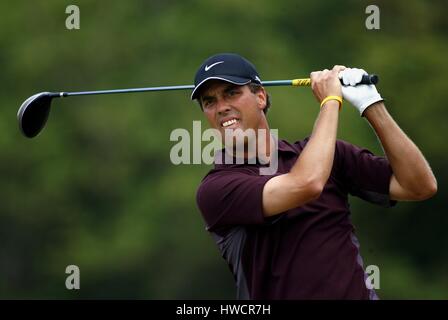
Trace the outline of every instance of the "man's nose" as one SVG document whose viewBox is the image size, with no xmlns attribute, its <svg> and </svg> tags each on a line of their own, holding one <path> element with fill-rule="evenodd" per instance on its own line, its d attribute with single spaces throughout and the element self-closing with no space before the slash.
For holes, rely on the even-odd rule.
<svg viewBox="0 0 448 320">
<path fill-rule="evenodd" d="M 218 99 L 217 104 L 217 112 L 220 114 L 226 113 L 226 112 L 230 111 L 230 106 L 228 102 L 224 99 Z"/>
</svg>

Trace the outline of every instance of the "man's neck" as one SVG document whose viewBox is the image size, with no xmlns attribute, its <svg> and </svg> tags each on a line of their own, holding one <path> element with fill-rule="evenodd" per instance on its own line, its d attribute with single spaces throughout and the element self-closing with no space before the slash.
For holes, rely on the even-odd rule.
<svg viewBox="0 0 448 320">
<path fill-rule="evenodd" d="M 225 148 L 225 152 L 229 155 L 235 158 L 241 158 L 242 153 L 244 159 L 251 159 L 255 158 L 259 159 L 263 163 L 269 163 L 271 155 L 274 152 L 275 144 L 274 138 L 271 134 L 269 129 L 264 129 L 262 130 L 257 130 L 256 135 L 255 148 L 250 148 L 250 142 L 244 144 L 244 152 L 240 152 L 243 150 L 237 150 L 237 146 L 233 146 L 233 150 L 230 148 Z"/>
</svg>

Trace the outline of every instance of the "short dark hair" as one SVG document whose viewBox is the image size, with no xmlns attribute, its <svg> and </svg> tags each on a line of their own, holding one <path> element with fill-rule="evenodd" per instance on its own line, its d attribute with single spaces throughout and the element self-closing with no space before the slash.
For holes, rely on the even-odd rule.
<svg viewBox="0 0 448 320">
<path fill-rule="evenodd" d="M 249 88 L 252 93 L 256 93 L 263 88 L 263 86 L 257 83 L 250 82 L 248 85 Z M 264 113 L 267 114 L 269 107 L 270 109 L 271 103 L 271 99 L 269 93 L 266 92 L 267 99 L 265 108 L 263 110 Z M 203 111 L 203 109 L 201 101 L 201 96 L 199 95 L 200 96 L 196 99 L 202 111 Z"/>
</svg>

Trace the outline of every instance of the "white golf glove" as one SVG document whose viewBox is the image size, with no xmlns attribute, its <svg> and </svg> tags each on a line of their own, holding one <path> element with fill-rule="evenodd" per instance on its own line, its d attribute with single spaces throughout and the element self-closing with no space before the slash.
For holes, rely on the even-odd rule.
<svg viewBox="0 0 448 320">
<path fill-rule="evenodd" d="M 362 116 L 364 111 L 370 106 L 376 102 L 385 100 L 380 96 L 375 86 L 376 85 L 355 85 L 360 82 L 364 74 L 368 74 L 362 69 L 352 68 L 347 68 L 339 73 L 339 78 L 342 79 L 342 92 L 343 98 L 349 102 L 355 107 L 356 107 Z"/>
</svg>

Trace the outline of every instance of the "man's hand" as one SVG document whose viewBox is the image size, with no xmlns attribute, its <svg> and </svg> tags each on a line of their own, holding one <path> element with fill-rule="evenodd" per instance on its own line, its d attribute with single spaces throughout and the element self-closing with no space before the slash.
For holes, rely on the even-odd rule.
<svg viewBox="0 0 448 320">
<path fill-rule="evenodd" d="M 383 100 L 383 99 L 378 92 L 375 85 L 355 85 L 360 82 L 364 74 L 368 74 L 362 69 L 352 68 L 347 68 L 339 73 L 339 78 L 343 81 L 342 92 L 343 98 L 352 104 L 359 111 L 361 116 L 363 116 L 363 112 L 370 106 L 375 103 Z"/>
<path fill-rule="evenodd" d="M 338 74 L 346 68 L 343 66 L 335 65 L 331 71 L 327 69 L 323 70 L 324 71 L 312 72 L 310 75 L 311 81 L 311 85 L 314 95 L 320 104 L 325 97 L 332 96 L 332 95 L 342 97 L 341 84 L 338 78 Z"/>
</svg>

